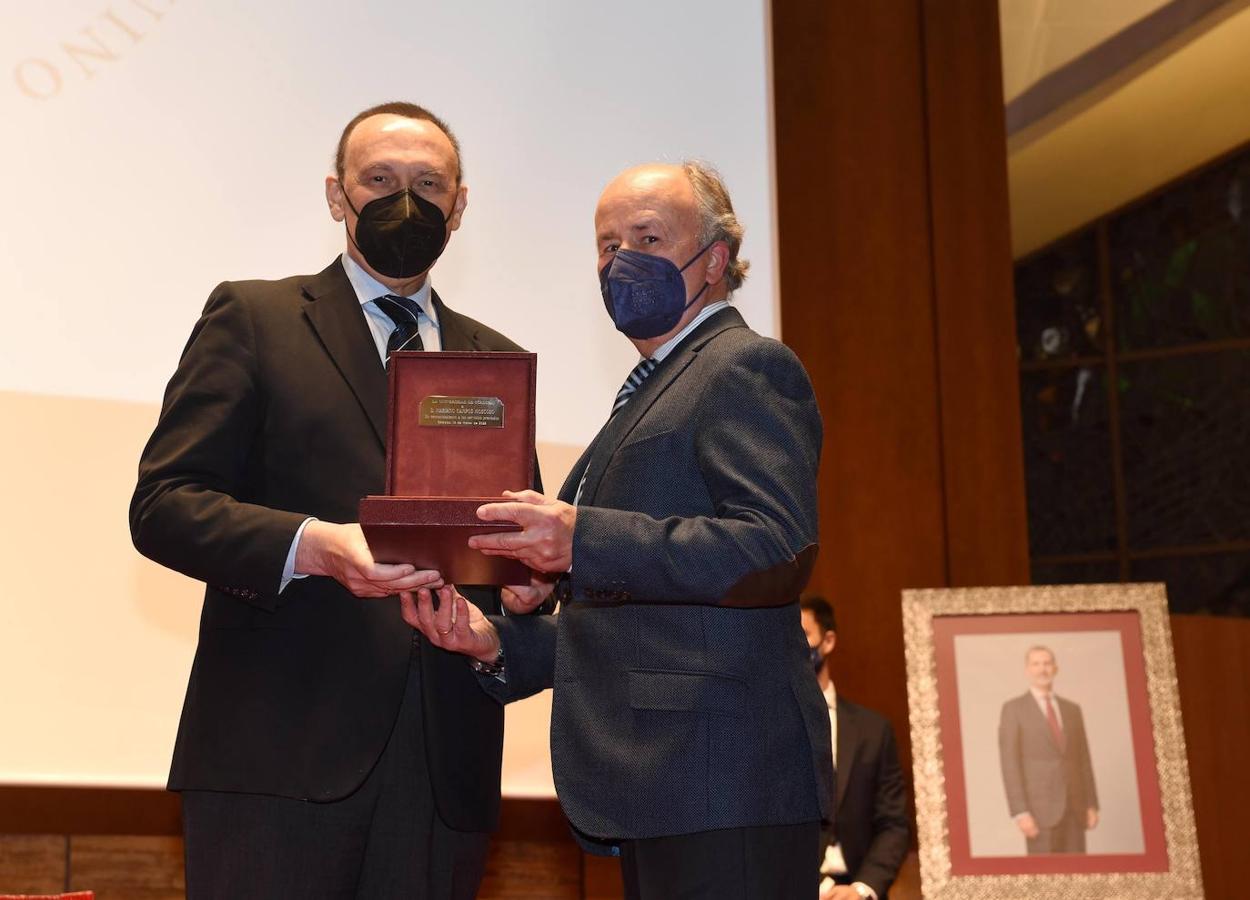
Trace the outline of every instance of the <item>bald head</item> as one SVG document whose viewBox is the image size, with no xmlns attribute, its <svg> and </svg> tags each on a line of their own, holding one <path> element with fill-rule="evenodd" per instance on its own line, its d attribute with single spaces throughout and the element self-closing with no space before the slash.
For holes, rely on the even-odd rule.
<svg viewBox="0 0 1250 900">
<path fill-rule="evenodd" d="M 633 203 L 643 205 L 663 203 L 684 219 L 691 217 L 685 224 L 696 229 L 698 247 L 720 242 L 727 261 L 723 264 L 724 296 L 741 286 L 750 264 L 738 257 L 744 230 L 736 216 L 725 184 L 716 170 L 706 163 L 688 160 L 679 165 L 659 163 L 651 163 L 626 169 L 611 181 L 601 196 L 596 220 L 597 226 L 606 205 Z M 604 261 L 601 253 L 600 264 Z"/>
<path fill-rule="evenodd" d="M 599 207 L 607 203 L 624 201 L 648 203 L 661 202 L 673 205 L 692 215 L 696 212 L 697 204 L 692 185 L 681 166 L 669 164 L 653 163 L 631 167 L 623 171 L 610 181 L 600 196 Z"/>
</svg>

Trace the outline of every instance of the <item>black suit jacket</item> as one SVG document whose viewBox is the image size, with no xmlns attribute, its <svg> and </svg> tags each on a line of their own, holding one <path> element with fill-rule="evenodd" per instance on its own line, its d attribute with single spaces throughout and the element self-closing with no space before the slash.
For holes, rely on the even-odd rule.
<svg viewBox="0 0 1250 900">
<path fill-rule="evenodd" d="M 909 849 L 910 827 L 907 806 L 907 790 L 891 725 L 885 717 L 871 710 L 845 700 L 839 694 L 837 701 L 838 746 L 836 769 L 837 794 L 834 821 L 837 833 L 826 831 L 821 853 L 822 861 L 825 847 L 835 840 L 840 842 L 851 880 L 865 883 L 876 891 L 879 900 L 885 900 Z"/>
<path fill-rule="evenodd" d="M 130 513 L 133 541 L 143 555 L 207 584 L 199 637 L 170 772 L 169 788 L 261 793 L 320 801 L 340 799 L 360 785 L 387 743 L 402 698 L 411 656 L 419 656 L 428 763 L 438 810 L 448 824 L 461 830 L 491 830 L 497 823 L 503 713 L 480 689 L 462 657 L 434 649 L 401 620 L 397 598 L 359 599 L 327 576 L 294 580 L 278 594 L 282 570 L 298 525 L 309 515 L 331 522 L 355 522 L 359 498 L 383 492 L 387 384 L 372 335 L 342 264 L 338 259 L 318 275 L 221 284 L 213 291 L 169 384 L 157 426 L 143 453 Z M 505 337 L 448 308 L 435 296 L 443 346 L 447 350 L 519 350 Z M 497 598 L 484 591 L 471 598 L 489 611 L 498 611 Z"/>
<path fill-rule="evenodd" d="M 732 307 L 705 319 L 655 370 L 621 411 L 604 427 L 567 478 L 560 498 L 571 503 L 585 474 L 573 543 L 572 593 L 556 619 L 498 619 L 509 672 L 507 685 L 486 683 L 502 699 L 514 699 L 553 684 L 552 763 L 559 799 L 570 821 L 581 833 L 606 840 L 644 838 L 725 828 L 815 821 L 828 814 L 832 783 L 827 708 L 810 667 L 797 601 L 815 555 L 817 472 L 822 426 L 808 376 L 789 348 L 750 331 Z"/>
</svg>

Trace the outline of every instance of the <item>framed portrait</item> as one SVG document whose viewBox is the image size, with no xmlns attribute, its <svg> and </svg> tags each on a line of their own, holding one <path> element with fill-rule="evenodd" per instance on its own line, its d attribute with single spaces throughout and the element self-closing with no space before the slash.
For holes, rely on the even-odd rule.
<svg viewBox="0 0 1250 900">
<path fill-rule="evenodd" d="M 927 900 L 1007 900 L 1011 898 L 1089 900 L 1204 897 L 1164 588 L 1162 584 L 1100 584 L 1094 585 L 917 590 L 902 593 L 922 889 Z"/>
</svg>

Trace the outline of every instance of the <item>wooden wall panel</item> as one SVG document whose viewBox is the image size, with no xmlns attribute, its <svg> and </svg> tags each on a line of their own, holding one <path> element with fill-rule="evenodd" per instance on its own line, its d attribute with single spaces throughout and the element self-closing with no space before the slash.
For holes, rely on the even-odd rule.
<svg viewBox="0 0 1250 900">
<path fill-rule="evenodd" d="M 1021 434 L 1001 59 L 996 0 L 955 3 L 927 0 L 923 3 L 933 284 L 936 329 L 948 578 L 951 586 L 1027 584 L 1030 578 L 1025 484 Z"/>
<path fill-rule="evenodd" d="M 954 5 L 910 0 L 890 3 L 786 3 L 773 6 L 782 331 L 813 377 L 827 427 L 820 484 L 821 550 L 812 589 L 830 594 L 839 610 L 840 639 L 835 661 L 839 691 L 890 716 L 905 748 L 909 747 L 900 600 L 903 588 L 1028 582 L 1027 536 L 1016 366 L 1005 146 L 996 2 L 984 0 Z"/>
<path fill-rule="evenodd" d="M 184 896 L 183 855 L 177 796 L 162 791 L 76 788 L 46 788 L 0 786 L 0 892 L 51 893 L 68 889 L 95 890 L 100 900 L 170 900 Z M 504 799 L 500 830 L 492 844 L 479 900 L 618 900 L 623 894 L 617 860 L 586 857 L 573 839 L 556 800 Z"/>
<path fill-rule="evenodd" d="M 49 894 L 63 891 L 67 883 L 67 867 L 68 839 L 62 835 L 52 835 L 0 834 L 0 894 Z"/>
<path fill-rule="evenodd" d="M 581 852 L 571 838 L 560 841 L 536 840 L 497 840 L 492 842 L 486 873 L 477 900 L 579 900 L 582 896 L 582 873 Z"/>
<path fill-rule="evenodd" d="M 583 881 L 584 889 L 583 900 L 619 900 L 625 896 L 619 860 L 610 857 L 583 855 Z"/>
<path fill-rule="evenodd" d="M 75 835 L 70 838 L 69 870 L 71 890 L 93 891 L 97 900 L 183 900 L 185 893 L 182 838 L 166 836 Z"/>
<path fill-rule="evenodd" d="M 821 547 L 811 587 L 830 596 L 838 607 L 840 639 L 835 658 L 839 691 L 890 716 L 906 748 L 906 698 L 899 590 L 946 584 L 944 512 L 930 242 L 921 15 L 916 2 L 866 3 L 792 2 L 772 5 L 782 335 L 811 373 L 824 418 L 825 438 L 820 480 Z"/>
<path fill-rule="evenodd" d="M 1206 896 L 1213 898 L 1246 897 L 1244 866 L 1246 835 L 1245 818 L 1250 806 L 1250 772 L 1246 764 L 1246 748 L 1250 746 L 1250 620 L 1204 616 L 1172 616 L 1171 626 Z"/>
<path fill-rule="evenodd" d="M 177 794 L 157 789 L 127 789 L 0 785 L 0 834 L 77 834 L 168 835 L 181 833 L 180 799 Z"/>
</svg>

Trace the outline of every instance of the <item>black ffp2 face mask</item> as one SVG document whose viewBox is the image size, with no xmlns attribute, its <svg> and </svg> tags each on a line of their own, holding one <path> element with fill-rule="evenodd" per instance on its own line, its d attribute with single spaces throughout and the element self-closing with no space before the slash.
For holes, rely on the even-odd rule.
<svg viewBox="0 0 1250 900">
<path fill-rule="evenodd" d="M 372 269 L 388 278 L 411 278 L 429 269 L 441 254 L 447 240 L 447 219 L 439 207 L 409 188 L 371 201 L 360 210 L 356 209 L 344 189 L 342 194 L 357 218 L 354 238 L 349 228 L 348 236 Z"/>
</svg>

